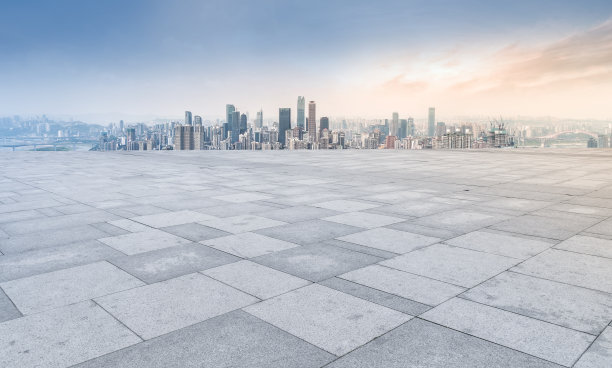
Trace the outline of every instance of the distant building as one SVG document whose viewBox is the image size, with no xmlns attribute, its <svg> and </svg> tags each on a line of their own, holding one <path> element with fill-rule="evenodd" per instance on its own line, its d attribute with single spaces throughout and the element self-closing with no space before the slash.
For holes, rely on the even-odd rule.
<svg viewBox="0 0 612 368">
<path fill-rule="evenodd" d="M 429 107 L 428 120 L 428 136 L 432 137 L 433 136 L 435 135 L 435 108 L 431 107 L 430 109 Z"/>
<path fill-rule="evenodd" d="M 302 130 L 306 129 L 305 122 L 305 100 L 304 96 L 298 96 L 297 105 L 297 126 L 302 128 Z"/>
<path fill-rule="evenodd" d="M 398 135 L 399 123 L 399 115 L 397 112 L 393 112 L 391 121 L 389 127 L 389 135 L 397 136 Z"/>
<path fill-rule="evenodd" d="M 202 125 L 202 117 L 197 115 L 195 116 L 194 117 L 194 125 Z"/>
<path fill-rule="evenodd" d="M 397 137 L 392 135 L 388 135 L 386 138 L 385 144 L 385 148 L 388 149 L 394 149 L 395 147 L 395 143 L 397 139 Z"/>
<path fill-rule="evenodd" d="M 291 108 L 279 108 L 279 120 L 278 137 L 278 141 L 284 145 L 286 145 L 286 132 L 291 129 Z"/>
<path fill-rule="evenodd" d="M 240 123 L 239 127 L 240 133 L 241 134 L 245 133 L 247 130 L 247 119 L 248 119 L 246 114 L 241 114 L 240 117 Z"/>
<path fill-rule="evenodd" d="M 184 124 L 187 125 L 192 125 L 192 113 L 189 111 L 185 111 L 185 117 Z"/>
<path fill-rule="evenodd" d="M 588 140 L 587 144 L 587 148 L 598 148 L 598 144 L 597 140 L 596 140 L 592 137 Z"/>
<path fill-rule="evenodd" d="M 327 117 L 323 117 L 320 119 L 319 130 L 319 137 L 325 128 L 326 129 L 329 131 L 329 118 Z"/>
<path fill-rule="evenodd" d="M 240 112 L 238 111 L 233 111 L 231 119 L 231 143 L 233 144 L 237 142 L 238 142 L 239 137 L 240 133 Z"/>
<path fill-rule="evenodd" d="M 257 128 L 261 129 L 263 125 L 263 110 L 261 110 L 257 112 L 256 123 L 256 128 Z"/>
<path fill-rule="evenodd" d="M 316 105 L 315 101 L 310 101 L 309 104 L 308 109 L 309 107 L 308 124 L 309 140 L 312 142 L 316 142 L 317 140 L 316 117 Z"/>
<path fill-rule="evenodd" d="M 400 122 L 400 126 L 398 136 L 399 140 L 400 139 L 406 138 L 408 133 L 408 120 L 404 119 L 401 119 Z"/>
<path fill-rule="evenodd" d="M 193 150 L 194 148 L 193 126 L 189 125 L 181 125 L 179 124 L 174 127 L 174 150 Z"/>
</svg>

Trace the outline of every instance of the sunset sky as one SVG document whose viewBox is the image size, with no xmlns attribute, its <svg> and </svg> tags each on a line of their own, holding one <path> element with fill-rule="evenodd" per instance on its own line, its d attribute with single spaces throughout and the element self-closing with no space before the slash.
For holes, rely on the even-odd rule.
<svg viewBox="0 0 612 368">
<path fill-rule="evenodd" d="M 276 116 L 279 107 L 295 107 L 298 94 L 317 102 L 321 114 L 336 116 L 390 117 L 392 111 L 422 119 L 430 106 L 435 106 L 441 116 L 471 115 L 522 115 L 612 119 L 612 0 L 482 1 L 478 0 L 390 1 L 235 1 L 77 0 L 33 1 L 2 1 L 0 16 L 0 114 L 68 114 L 77 117 L 92 114 L 119 113 L 134 117 L 179 117 L 185 109 L 210 118 L 223 115 L 226 102 L 254 115 L 259 108 Z"/>
</svg>

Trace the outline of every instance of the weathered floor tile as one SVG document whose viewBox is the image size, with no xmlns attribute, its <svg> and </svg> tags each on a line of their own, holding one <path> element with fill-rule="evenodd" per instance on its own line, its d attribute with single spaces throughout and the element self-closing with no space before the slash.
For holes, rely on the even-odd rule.
<svg viewBox="0 0 612 368">
<path fill-rule="evenodd" d="M 362 228 L 341 224 L 320 220 L 309 220 L 306 221 L 283 225 L 257 231 L 256 232 L 260 234 L 290 242 L 304 245 L 309 244 L 317 243 L 346 235 L 357 232 L 362 231 Z"/>
<path fill-rule="evenodd" d="M 311 281 L 316 282 L 381 261 L 381 258 L 329 245 L 319 244 L 315 245 L 301 246 L 251 259 L 255 262 L 296 276 Z"/>
<path fill-rule="evenodd" d="M 528 260 L 513 268 L 512 271 L 578 286 L 603 291 L 608 293 L 612 293 L 612 277 L 610 277 L 612 268 L 612 259 L 593 256 L 560 250 L 550 249 Z"/>
<path fill-rule="evenodd" d="M 178 225 L 167 227 L 160 228 L 164 231 L 178 236 L 195 242 L 216 238 L 224 236 L 230 235 L 230 233 L 224 231 L 199 224 L 195 223 L 190 223 L 186 224 Z"/>
<path fill-rule="evenodd" d="M 140 223 L 133 221 L 129 219 L 123 219 L 119 220 L 109 221 L 108 223 L 112 225 L 133 233 L 135 232 L 148 231 L 153 229 L 150 226 L 144 225 Z"/>
<path fill-rule="evenodd" d="M 432 307 L 409 299 L 408 299 L 373 288 L 337 277 L 334 277 L 318 282 L 319 284 L 368 301 L 414 316 L 420 315 Z"/>
<path fill-rule="evenodd" d="M 462 299 L 456 297 L 424 313 L 421 317 L 432 322 L 467 333 L 474 336 L 566 366 L 572 366 L 594 339 L 593 336 L 534 319 Z"/>
<path fill-rule="evenodd" d="M 520 260 L 441 244 L 437 244 L 381 262 L 382 265 L 457 285 L 470 288 L 494 276 L 518 263 Z"/>
<path fill-rule="evenodd" d="M 467 210 L 460 209 L 462 210 L 456 210 L 448 211 L 420 218 L 412 221 L 414 224 L 437 228 L 447 229 L 453 231 L 468 232 L 480 229 L 480 228 L 492 225 L 508 218 L 509 217 L 499 214 L 494 214 L 490 212 L 482 212 L 465 209 Z"/>
<path fill-rule="evenodd" d="M 333 368 L 404 368 L 408 367 L 429 368 L 541 368 L 561 368 L 561 366 L 472 336 L 416 318 L 344 356 L 326 367 Z"/>
<path fill-rule="evenodd" d="M 242 291 L 261 299 L 267 299 L 310 284 L 310 282 L 277 270 L 246 260 L 237 262 L 202 271 L 202 273 Z"/>
<path fill-rule="evenodd" d="M 339 199 L 340 200 L 335 200 L 323 202 L 312 204 L 312 206 L 328 209 L 341 212 L 351 212 L 360 211 L 381 206 L 383 204 L 371 202 L 349 200 Z"/>
<path fill-rule="evenodd" d="M 13 319 L 21 317 L 23 315 L 19 311 L 14 305 L 12 301 L 8 297 L 0 287 L 0 323 Z"/>
<path fill-rule="evenodd" d="M 244 258 L 251 258 L 292 248 L 300 246 L 296 244 L 254 233 L 247 232 L 242 234 L 230 235 L 200 242 L 201 243 L 231 254 Z"/>
<path fill-rule="evenodd" d="M 99 239 L 98 240 L 103 243 L 126 254 L 130 255 L 182 245 L 191 244 L 192 242 L 188 240 L 168 233 L 160 230 L 150 229 L 150 230 L 122 235 L 113 237 L 107 237 Z"/>
<path fill-rule="evenodd" d="M 576 235 L 556 245 L 554 248 L 559 249 L 566 250 L 579 253 L 592 255 L 601 257 L 612 258 L 612 240 L 597 238 L 588 236 Z"/>
<path fill-rule="evenodd" d="M 405 221 L 405 219 L 401 218 L 363 212 L 350 212 L 323 218 L 322 220 L 334 222 L 347 225 L 370 229 Z"/>
<path fill-rule="evenodd" d="M 361 245 L 401 254 L 406 253 L 438 242 L 442 239 L 402 231 L 384 228 L 377 228 L 340 237 L 337 239 L 344 241 L 355 243 Z"/>
<path fill-rule="evenodd" d="M 579 215 L 575 215 L 571 218 L 559 218 L 542 216 L 528 215 L 524 216 L 516 217 L 492 226 L 491 228 L 499 230 L 522 234 L 542 237 L 560 240 L 566 239 L 590 227 L 601 220 L 583 217 Z"/>
<path fill-rule="evenodd" d="M 107 212 L 96 210 L 96 211 L 85 214 L 64 215 L 51 217 L 40 218 L 2 224 L 0 226 L 4 231 L 10 235 L 19 235 L 56 230 L 72 227 L 117 219 L 118 217 Z"/>
<path fill-rule="evenodd" d="M 100 296 L 109 294 L 143 285 L 142 282 L 107 262 L 99 262 L 91 264 L 70 268 L 1 283 L 0 286 L 23 314 L 32 314 Z"/>
<path fill-rule="evenodd" d="M 40 232 L 16 236 L 4 239 L 0 238 L 0 251 L 6 254 L 17 253 L 49 247 L 64 245 L 77 242 L 96 239 L 108 236 L 108 234 L 89 225 L 84 225 L 56 230 Z"/>
<path fill-rule="evenodd" d="M 12 280 L 49 272 L 80 265 L 99 261 L 124 255 L 122 253 L 103 244 L 94 240 L 87 241 L 61 246 L 44 248 L 27 252 L 10 254 L 0 258 L 0 282 Z"/>
<path fill-rule="evenodd" d="M 265 200 L 273 198 L 272 196 L 260 193 L 245 192 L 243 193 L 231 194 L 213 197 L 215 199 L 216 199 L 232 203 L 243 203 L 256 201 L 261 200 Z"/>
<path fill-rule="evenodd" d="M 612 319 L 612 295 L 606 293 L 511 272 L 505 272 L 464 293 L 460 297 L 563 326 L 596 335 L 600 333 Z"/>
<path fill-rule="evenodd" d="M 292 223 L 316 219 L 336 215 L 340 213 L 340 212 L 328 209 L 304 205 L 306 206 L 296 206 L 272 210 L 261 213 L 261 216 L 284 222 Z"/>
<path fill-rule="evenodd" d="M 201 222 L 204 225 L 219 229 L 231 233 L 236 234 L 253 231 L 261 229 L 285 225 L 285 222 L 274 220 L 259 216 L 251 215 L 240 215 L 231 217 L 214 219 Z"/>
<path fill-rule="evenodd" d="M 604 330 L 587 351 L 574 366 L 576 368 L 608 368 L 612 362 L 612 327 L 609 327 Z"/>
<path fill-rule="evenodd" d="M 238 261 L 238 258 L 224 252 L 199 244 L 192 244 L 188 245 L 172 247 L 149 252 L 114 258 L 109 261 L 134 276 L 147 283 L 152 283 L 167 280 L 172 278 Z"/>
<path fill-rule="evenodd" d="M 0 366 L 25 368 L 32 367 L 67 367 L 126 347 L 143 341 L 101 308 L 91 301 L 86 301 L 80 303 L 12 320 L 0 324 Z"/>
<path fill-rule="evenodd" d="M 521 259 L 526 259 L 539 253 L 553 246 L 553 243 L 537 240 L 524 238 L 517 236 L 513 236 L 509 233 L 505 234 L 496 233 L 484 231 L 476 231 L 445 241 L 445 243 L 451 245 L 480 251 L 499 255 Z"/>
<path fill-rule="evenodd" d="M 148 339 L 165 334 L 245 306 L 257 302 L 256 298 L 241 292 L 199 273 L 182 276 L 166 281 L 145 286 L 95 299 L 97 303 L 144 339 Z"/>
<path fill-rule="evenodd" d="M 372 265 L 337 276 L 340 278 L 371 287 L 395 295 L 429 305 L 437 305 L 465 291 L 465 288 L 460 287 L 431 279 L 378 265 Z"/>
<path fill-rule="evenodd" d="M 168 212 L 150 215 L 134 217 L 130 219 L 132 220 L 152 227 L 159 228 L 191 223 L 214 220 L 215 217 L 194 211 L 186 210 L 181 210 L 183 211 Z"/>
<path fill-rule="evenodd" d="M 410 316 L 343 293 L 317 284 L 313 284 L 248 307 L 243 310 L 319 347 L 336 355 L 342 355 L 360 346 L 409 320 Z"/>
</svg>

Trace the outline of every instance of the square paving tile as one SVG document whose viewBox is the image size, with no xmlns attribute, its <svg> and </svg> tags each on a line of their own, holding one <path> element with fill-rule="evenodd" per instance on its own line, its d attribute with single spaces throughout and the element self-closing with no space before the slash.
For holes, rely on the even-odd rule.
<svg viewBox="0 0 612 368">
<path fill-rule="evenodd" d="M 288 249 L 300 246 L 299 245 L 255 233 L 247 232 L 244 233 L 211 239 L 201 242 L 201 243 L 231 254 L 244 258 L 251 258 Z"/>
<path fill-rule="evenodd" d="M 609 367 L 612 360 L 612 327 L 608 327 L 595 341 L 587 351 L 574 366 L 576 368 L 605 368 Z"/>
<path fill-rule="evenodd" d="M 410 316 L 317 284 L 313 284 L 248 307 L 243 309 L 247 312 L 329 352 L 336 355 L 343 355 L 409 320 Z"/>
<path fill-rule="evenodd" d="M 464 288 L 412 274 L 378 265 L 372 265 L 343 274 L 338 277 L 392 294 L 428 305 L 437 305 L 465 291 Z"/>
<path fill-rule="evenodd" d="M 504 367 L 555 368 L 561 368 L 561 366 L 472 336 L 416 318 L 340 358 L 326 367 L 333 368 L 405 368 L 409 367 L 428 368 L 500 368 Z"/>
<path fill-rule="evenodd" d="M 517 264 L 520 260 L 441 244 L 437 244 L 381 262 L 382 265 L 413 273 L 456 285 L 470 288 Z"/>
<path fill-rule="evenodd" d="M 612 268 L 612 259 L 599 257 L 560 250 L 550 249 L 528 260 L 513 268 L 512 271 L 561 282 L 607 292 L 612 294 L 612 277 L 610 277 Z"/>
<path fill-rule="evenodd" d="M 328 209 L 341 212 L 350 212 L 361 211 L 381 206 L 382 204 L 378 203 L 339 199 L 340 200 L 334 200 L 312 204 L 312 206 Z"/>
<path fill-rule="evenodd" d="M 521 259 L 526 259 L 539 253 L 553 246 L 555 244 L 544 241 L 525 238 L 513 235 L 509 233 L 503 234 L 484 231 L 476 231 L 452 239 L 446 240 L 445 243 L 454 246 L 471 249 L 494 254 Z"/>
<path fill-rule="evenodd" d="M 107 262 L 98 262 L 29 277 L 0 283 L 0 286 L 23 314 L 31 314 L 116 292 L 140 286 L 144 283 Z"/>
<path fill-rule="evenodd" d="M 612 240 L 603 239 L 587 236 L 576 235 L 556 245 L 554 248 L 559 249 L 566 250 L 579 253 L 592 255 L 601 257 L 612 258 Z"/>
<path fill-rule="evenodd" d="M 231 194 L 213 197 L 215 199 L 221 200 L 232 203 L 243 203 L 256 201 L 261 200 L 265 200 L 273 198 L 272 196 L 260 193 L 245 192 L 243 193 Z"/>
<path fill-rule="evenodd" d="M 161 281 L 233 262 L 239 261 L 239 258 L 212 248 L 199 244 L 191 244 L 189 245 L 179 246 L 138 254 L 111 259 L 110 262 L 134 276 L 147 283 L 152 283 Z"/>
<path fill-rule="evenodd" d="M 150 226 L 144 225 L 140 223 L 133 221 L 129 219 L 123 219 L 119 220 L 109 221 L 108 223 L 112 225 L 120 228 L 130 232 L 137 232 L 153 230 Z"/>
<path fill-rule="evenodd" d="M 8 321 L 0 324 L 0 366 L 25 368 L 34 367 L 67 367 L 135 344 L 143 341 L 101 308 L 91 301 L 86 301 L 80 303 Z"/>
<path fill-rule="evenodd" d="M 328 240 L 357 232 L 362 231 L 362 228 L 320 220 L 310 220 L 255 231 L 260 234 L 290 242 L 304 245 L 322 242 Z"/>
<path fill-rule="evenodd" d="M 233 367 L 252 368 L 318 368 L 336 358 L 332 355 L 243 311 L 234 311 L 133 346 L 95 359 L 74 367 L 77 368 L 101 368 L 112 367 L 135 368 Z"/>
<path fill-rule="evenodd" d="M 95 240 L 91 240 L 62 246 L 44 248 L 27 252 L 11 254 L 0 257 L 0 282 L 17 279 L 80 265 L 99 261 L 123 255 L 124 254 L 103 244 Z"/>
<path fill-rule="evenodd" d="M 505 272 L 464 293 L 461 297 L 484 304 L 570 328 L 596 335 L 604 329 L 612 319 L 612 295 L 606 293 L 511 272 Z"/>
<path fill-rule="evenodd" d="M 585 231 L 593 233 L 607 235 L 612 236 L 612 219 L 607 219 L 585 230 Z"/>
<path fill-rule="evenodd" d="M 99 239 L 99 241 L 126 254 L 130 255 L 166 248 L 182 245 L 191 244 L 192 242 L 188 240 L 168 233 L 160 230 L 150 229 L 151 230 L 134 233 L 126 234 L 118 236 Z"/>
<path fill-rule="evenodd" d="M 310 284 L 310 282 L 288 274 L 247 260 L 241 261 L 202 271 L 202 273 L 222 282 L 261 299 L 267 299 Z"/>
<path fill-rule="evenodd" d="M 261 215 L 265 217 L 285 222 L 292 223 L 322 218 L 339 214 L 340 212 L 324 208 L 309 206 L 293 206 L 295 207 L 282 208 L 264 212 Z"/>
<path fill-rule="evenodd" d="M 465 210 L 454 210 L 423 217 L 412 221 L 412 223 L 429 227 L 440 228 L 463 232 L 468 232 L 492 225 L 501 221 L 506 220 L 508 216 L 486 212 L 481 212 L 467 209 Z"/>
<path fill-rule="evenodd" d="M 158 228 L 173 226 L 178 225 L 212 220 L 217 219 L 213 216 L 207 215 L 200 212 L 185 210 L 184 211 L 168 212 L 150 215 L 134 217 L 131 220 L 153 227 Z"/>
<path fill-rule="evenodd" d="M 337 238 L 340 240 L 387 251 L 400 254 L 405 253 L 439 242 L 442 239 L 402 231 L 385 228 L 377 228 L 344 236 Z"/>
<path fill-rule="evenodd" d="M 259 216 L 251 215 L 241 215 L 224 218 L 218 218 L 201 222 L 204 225 L 219 229 L 230 233 L 237 234 L 267 228 L 274 227 L 287 224 L 284 222 L 274 220 Z"/>
<path fill-rule="evenodd" d="M 230 217 L 238 215 L 255 214 L 259 214 L 257 213 L 272 211 L 276 209 L 276 207 L 260 203 L 254 202 L 248 202 L 246 203 L 237 203 L 231 204 L 227 203 L 220 206 L 208 207 L 195 210 L 197 211 L 209 215 L 222 218 L 226 217 Z"/>
<path fill-rule="evenodd" d="M 421 317 L 432 322 L 488 340 L 562 365 L 569 366 L 573 365 L 594 339 L 593 336 L 534 319 L 458 298 L 454 298 L 424 313 Z"/>
<path fill-rule="evenodd" d="M 195 223 L 187 223 L 189 224 L 184 224 L 161 228 L 164 231 L 192 241 L 197 242 L 201 241 L 220 237 L 230 235 L 230 233 L 217 229 L 199 224 Z"/>
<path fill-rule="evenodd" d="M 566 239 L 590 227 L 601 220 L 599 219 L 584 217 L 580 215 L 575 215 L 571 218 L 560 218 L 530 215 L 524 216 L 516 217 L 492 226 L 491 228 L 499 230 L 522 234 L 542 237 L 560 240 Z"/>
<path fill-rule="evenodd" d="M 9 320 L 21 317 L 22 315 L 10 299 L 6 295 L 0 287 L 0 323 Z"/>
<path fill-rule="evenodd" d="M 81 241 L 97 239 L 108 236 L 108 234 L 89 225 L 71 227 L 62 229 L 40 232 L 16 236 L 4 239 L 0 238 L 0 251 L 5 254 L 17 253 L 49 247 L 64 245 Z"/>
<path fill-rule="evenodd" d="M 370 213 L 362 212 L 351 212 L 323 218 L 322 220 L 348 225 L 370 229 L 405 221 L 405 219 L 401 218 Z"/>
<path fill-rule="evenodd" d="M 183 276 L 166 281 L 145 286 L 95 299 L 97 303 L 144 339 L 149 339 L 205 320 L 248 305 L 257 302 L 257 298 L 239 291 L 201 274 L 196 273 Z"/>
<path fill-rule="evenodd" d="M 251 259 L 255 262 L 296 276 L 301 278 L 315 282 L 323 280 L 382 260 L 382 258 L 329 245 L 319 244 L 314 245 L 302 246 L 258 257 Z"/>
</svg>

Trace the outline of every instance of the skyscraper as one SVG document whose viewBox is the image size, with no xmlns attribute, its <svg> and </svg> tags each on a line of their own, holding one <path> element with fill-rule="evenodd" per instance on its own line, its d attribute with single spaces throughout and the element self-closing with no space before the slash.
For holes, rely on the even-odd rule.
<svg viewBox="0 0 612 368">
<path fill-rule="evenodd" d="M 429 107 L 428 122 L 428 136 L 430 136 L 431 137 L 435 135 L 435 108 L 431 107 L 430 109 Z"/>
<path fill-rule="evenodd" d="M 302 96 L 298 96 L 297 107 L 297 126 L 303 128 L 301 129 L 305 129 L 305 98 Z"/>
<path fill-rule="evenodd" d="M 323 117 L 320 119 L 319 130 L 319 137 L 325 128 L 326 129 L 329 131 L 329 118 L 327 117 Z"/>
<path fill-rule="evenodd" d="M 229 125 L 231 128 L 232 124 L 232 120 L 233 114 L 235 111 L 235 106 L 231 104 L 227 104 L 226 107 L 226 121 Z"/>
<path fill-rule="evenodd" d="M 189 111 L 185 111 L 185 120 L 184 124 L 187 125 L 192 125 L 192 113 Z"/>
<path fill-rule="evenodd" d="M 202 125 L 202 117 L 197 115 L 195 116 L 194 117 L 194 125 Z"/>
<path fill-rule="evenodd" d="M 246 114 L 241 114 L 240 117 L 240 122 L 239 126 L 240 134 L 246 132 L 247 128 L 247 119 L 248 119 Z"/>
<path fill-rule="evenodd" d="M 402 139 L 407 137 L 408 133 L 408 120 L 404 119 L 401 119 L 400 122 L 400 126 L 399 131 L 398 138 Z"/>
<path fill-rule="evenodd" d="M 257 112 L 256 125 L 256 127 L 261 129 L 263 125 L 263 110 L 259 110 L 261 111 Z"/>
<path fill-rule="evenodd" d="M 278 141 L 284 145 L 286 145 L 286 131 L 291 129 L 291 108 L 279 108 L 279 132 Z"/>
<path fill-rule="evenodd" d="M 396 136 L 398 135 L 399 121 L 399 115 L 397 112 L 393 112 L 392 117 L 392 118 L 389 130 L 389 135 Z"/>
<path fill-rule="evenodd" d="M 231 143 L 235 143 L 238 141 L 240 132 L 240 112 L 238 111 L 233 111 L 231 119 Z"/>
<path fill-rule="evenodd" d="M 310 101 L 309 103 L 308 128 L 309 136 L 309 140 L 312 142 L 316 142 L 317 140 L 316 117 L 316 105 L 315 101 Z"/>
</svg>

